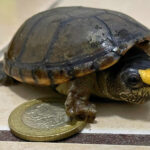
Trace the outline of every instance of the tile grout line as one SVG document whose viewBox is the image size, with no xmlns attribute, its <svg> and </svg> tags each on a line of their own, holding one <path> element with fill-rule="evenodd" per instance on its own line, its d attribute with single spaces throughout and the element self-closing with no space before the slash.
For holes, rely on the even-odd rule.
<svg viewBox="0 0 150 150">
<path fill-rule="evenodd" d="M 84 133 L 80 133 L 73 136 L 63 140 L 55 142 L 58 143 L 71 143 L 88 144 L 105 144 L 122 145 L 137 145 L 150 146 L 150 135 L 141 135 L 127 134 L 129 135 L 121 134 L 92 134 Z M 0 131 L 0 141 L 25 141 L 16 137 L 9 131 Z"/>
</svg>

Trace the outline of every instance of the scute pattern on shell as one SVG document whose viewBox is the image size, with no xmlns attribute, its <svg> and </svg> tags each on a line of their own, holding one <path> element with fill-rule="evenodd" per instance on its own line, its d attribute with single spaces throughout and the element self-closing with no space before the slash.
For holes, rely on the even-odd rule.
<svg viewBox="0 0 150 150">
<path fill-rule="evenodd" d="M 8 51 L 5 55 L 5 63 L 4 67 L 7 74 L 15 78 L 20 81 L 27 82 L 35 84 L 44 84 L 42 85 L 58 84 L 62 83 L 75 77 L 83 76 L 92 72 L 96 70 L 102 70 L 107 68 L 115 64 L 126 51 L 136 43 L 142 42 L 146 40 L 150 40 L 150 30 L 130 17 L 121 13 L 113 11 L 101 9 L 88 8 L 84 7 L 66 7 L 62 8 L 57 8 L 40 13 L 28 19 L 20 28 L 17 32 L 13 39 L 11 43 Z M 18 72 L 16 75 L 16 68 Z M 21 70 L 27 70 L 24 72 Z"/>
</svg>

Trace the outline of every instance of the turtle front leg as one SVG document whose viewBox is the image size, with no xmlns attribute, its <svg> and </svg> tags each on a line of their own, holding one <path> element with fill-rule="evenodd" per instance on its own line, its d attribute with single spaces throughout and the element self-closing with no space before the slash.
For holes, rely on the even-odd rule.
<svg viewBox="0 0 150 150">
<path fill-rule="evenodd" d="M 94 80 L 92 75 L 91 75 L 89 76 L 88 76 L 77 78 L 75 80 L 67 82 L 62 85 L 60 85 L 57 89 L 60 93 L 67 94 L 67 98 L 65 104 L 66 111 L 67 115 L 73 118 L 76 117 L 78 117 L 82 119 L 86 119 L 89 122 L 93 122 L 95 118 L 96 114 L 96 109 L 95 105 L 89 102 L 89 99 L 92 92 L 91 93 L 93 86 L 93 80 Z"/>
<path fill-rule="evenodd" d="M 19 82 L 14 79 L 10 77 L 5 73 L 3 69 L 3 64 L 1 60 L 0 63 L 0 84 L 3 85 L 7 86 L 16 84 Z"/>
<path fill-rule="evenodd" d="M 66 114 L 67 112 L 68 116 L 73 117 L 78 117 L 82 119 L 87 119 L 88 122 L 93 122 L 94 118 L 95 120 L 96 113 L 96 109 L 95 105 L 90 103 L 89 100 L 89 98 L 91 94 L 90 92 L 86 87 L 82 86 L 82 83 L 78 84 L 76 84 L 76 81 L 74 81 L 71 87 L 68 92 L 67 98 L 65 104 L 66 110 Z"/>
</svg>

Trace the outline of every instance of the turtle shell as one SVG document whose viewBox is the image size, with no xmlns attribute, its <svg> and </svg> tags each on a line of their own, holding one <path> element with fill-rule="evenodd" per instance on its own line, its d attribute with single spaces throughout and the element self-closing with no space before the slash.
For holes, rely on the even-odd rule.
<svg viewBox="0 0 150 150">
<path fill-rule="evenodd" d="M 146 41 L 150 41 L 150 30 L 127 15 L 117 12 L 109 10 L 91 8 L 81 7 L 62 7 L 49 10 L 43 12 L 35 15 L 27 20 L 20 28 L 15 35 L 10 44 L 8 51 L 5 55 L 4 64 L 4 69 L 7 74 L 19 81 L 34 84 L 46 85 L 63 83 L 75 77 L 83 76 L 98 70 L 103 70 L 115 64 L 120 58 L 123 55 L 134 45 Z"/>
</svg>

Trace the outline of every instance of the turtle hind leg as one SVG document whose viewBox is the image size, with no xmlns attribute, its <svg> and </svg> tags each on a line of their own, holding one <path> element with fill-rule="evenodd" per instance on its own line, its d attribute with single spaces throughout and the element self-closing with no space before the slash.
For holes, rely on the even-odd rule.
<svg viewBox="0 0 150 150">
<path fill-rule="evenodd" d="M 71 81 L 70 81 L 69 85 L 70 85 L 67 92 L 67 98 L 65 104 L 66 111 L 67 115 L 71 117 L 72 118 L 76 117 L 87 120 L 89 122 L 93 122 L 95 118 L 96 114 L 96 109 L 95 105 L 90 103 L 89 100 L 91 93 L 92 83 L 93 85 L 91 77 L 84 77 L 82 78 L 76 78 L 75 80 Z"/>
<path fill-rule="evenodd" d="M 4 63 L 0 62 L 0 84 L 3 85 L 7 86 L 14 85 L 18 83 L 19 82 L 14 79 L 10 77 L 4 72 L 3 68 L 3 64 Z"/>
</svg>

